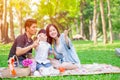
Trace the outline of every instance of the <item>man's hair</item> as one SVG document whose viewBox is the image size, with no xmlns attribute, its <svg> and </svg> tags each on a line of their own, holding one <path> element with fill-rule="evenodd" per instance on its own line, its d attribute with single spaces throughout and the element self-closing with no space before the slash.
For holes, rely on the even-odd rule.
<svg viewBox="0 0 120 80">
<path fill-rule="evenodd" d="M 31 25 L 35 23 L 36 24 L 37 24 L 37 20 L 33 19 L 27 19 L 24 26 L 26 32 L 26 27 L 30 27 Z"/>
</svg>

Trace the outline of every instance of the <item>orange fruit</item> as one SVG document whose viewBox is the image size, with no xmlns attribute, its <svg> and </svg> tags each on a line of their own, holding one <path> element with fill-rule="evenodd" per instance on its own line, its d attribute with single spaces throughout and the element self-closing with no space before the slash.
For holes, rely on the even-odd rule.
<svg viewBox="0 0 120 80">
<path fill-rule="evenodd" d="M 61 67 L 59 69 L 60 72 L 65 72 L 65 68 Z"/>
</svg>

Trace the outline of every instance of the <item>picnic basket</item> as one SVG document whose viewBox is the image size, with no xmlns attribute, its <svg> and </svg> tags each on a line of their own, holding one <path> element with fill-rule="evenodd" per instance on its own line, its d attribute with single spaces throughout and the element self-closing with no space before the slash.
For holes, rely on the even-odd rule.
<svg viewBox="0 0 120 80">
<path fill-rule="evenodd" d="M 27 67 L 23 68 L 25 67 L 21 67 L 20 68 L 19 63 L 17 56 L 14 56 L 14 59 L 15 57 L 18 64 L 18 66 L 14 68 L 16 72 L 16 75 L 14 77 L 10 72 L 10 71 L 9 67 L 0 69 L 0 77 L 3 78 L 9 78 L 18 77 L 22 77 L 30 75 L 30 67 Z"/>
</svg>

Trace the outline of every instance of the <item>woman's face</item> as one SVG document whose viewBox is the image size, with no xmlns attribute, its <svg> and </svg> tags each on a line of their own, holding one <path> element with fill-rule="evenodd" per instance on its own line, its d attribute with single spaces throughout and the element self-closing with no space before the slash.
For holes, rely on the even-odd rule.
<svg viewBox="0 0 120 80">
<path fill-rule="evenodd" d="M 50 37 L 55 38 L 57 37 L 58 33 L 55 27 L 53 26 L 52 25 L 49 29 L 49 33 Z"/>
</svg>

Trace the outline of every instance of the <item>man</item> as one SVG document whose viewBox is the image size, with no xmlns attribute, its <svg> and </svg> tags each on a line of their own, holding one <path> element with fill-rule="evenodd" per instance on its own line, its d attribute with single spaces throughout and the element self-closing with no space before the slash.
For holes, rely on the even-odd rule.
<svg viewBox="0 0 120 80">
<path fill-rule="evenodd" d="M 34 41 L 33 43 L 33 39 L 32 41 L 31 37 L 36 34 L 37 30 L 36 27 L 37 29 L 37 21 L 33 19 L 27 19 L 24 26 L 25 30 L 25 33 L 21 35 L 18 36 L 15 40 L 12 46 L 9 54 L 8 59 L 13 56 L 16 55 L 18 58 L 20 64 L 22 65 L 22 61 L 27 58 L 32 58 L 32 48 L 36 47 L 38 45 L 38 41 Z"/>
</svg>

